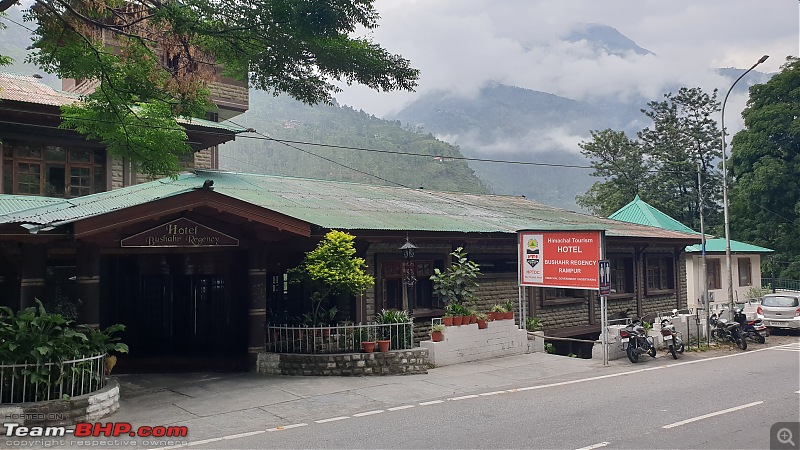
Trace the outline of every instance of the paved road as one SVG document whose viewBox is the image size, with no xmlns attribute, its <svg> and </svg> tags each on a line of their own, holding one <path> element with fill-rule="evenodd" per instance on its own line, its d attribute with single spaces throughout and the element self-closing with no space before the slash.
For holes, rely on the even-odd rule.
<svg viewBox="0 0 800 450">
<path fill-rule="evenodd" d="M 532 383 L 508 390 L 480 392 L 425 402 L 408 401 L 386 409 L 367 409 L 355 414 L 320 412 L 316 420 L 286 424 L 281 427 L 200 443 L 199 448 L 560 448 L 737 449 L 770 448 L 770 428 L 774 423 L 784 421 L 800 422 L 800 343 L 791 343 L 780 346 L 764 347 L 745 352 L 723 352 L 714 357 L 673 361 L 670 357 L 659 360 L 645 359 L 622 370 L 595 371 L 544 384 Z"/>
</svg>

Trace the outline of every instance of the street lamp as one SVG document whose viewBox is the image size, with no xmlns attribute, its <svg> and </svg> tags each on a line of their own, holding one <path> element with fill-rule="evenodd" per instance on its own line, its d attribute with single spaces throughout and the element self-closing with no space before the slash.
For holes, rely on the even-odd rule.
<svg viewBox="0 0 800 450">
<path fill-rule="evenodd" d="M 411 242 L 407 235 L 406 241 L 400 248 L 401 251 L 406 261 L 406 271 L 404 283 L 407 289 L 406 288 L 408 302 L 409 312 L 413 312 L 413 287 L 416 281 L 416 280 L 411 262 L 415 254 L 415 250 L 419 248 Z"/>
<path fill-rule="evenodd" d="M 763 55 L 760 59 L 747 70 L 738 77 L 730 87 L 726 94 L 722 105 L 721 116 L 722 160 L 723 182 L 723 199 L 724 221 L 724 226 L 726 249 L 727 292 L 727 298 L 731 316 L 733 313 L 733 296 L 732 273 L 729 224 L 728 201 L 728 193 L 726 163 L 726 156 L 725 127 L 724 122 L 725 112 L 725 108 L 728 97 L 734 87 L 740 80 L 757 66 L 767 60 L 768 55 Z"/>
</svg>

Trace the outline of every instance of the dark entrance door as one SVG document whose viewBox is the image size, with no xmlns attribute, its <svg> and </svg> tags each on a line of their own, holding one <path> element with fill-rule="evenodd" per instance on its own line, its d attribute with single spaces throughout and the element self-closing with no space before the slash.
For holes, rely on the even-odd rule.
<svg viewBox="0 0 800 450">
<path fill-rule="evenodd" d="M 125 371 L 220 369 L 246 370 L 247 308 L 241 301 L 242 296 L 237 292 L 242 283 L 238 282 L 235 258 L 225 254 L 217 254 L 211 259 L 200 254 L 190 255 L 151 255 L 112 257 L 113 263 L 105 265 L 110 273 L 100 279 L 109 281 L 107 298 L 111 299 L 108 323 L 122 323 L 127 326 L 122 339 L 130 348 L 130 354 L 119 358 L 119 369 Z"/>
</svg>

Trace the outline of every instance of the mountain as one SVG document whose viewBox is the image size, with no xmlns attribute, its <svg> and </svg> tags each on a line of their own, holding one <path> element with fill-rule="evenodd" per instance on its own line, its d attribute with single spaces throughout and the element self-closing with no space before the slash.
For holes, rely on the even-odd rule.
<svg viewBox="0 0 800 450">
<path fill-rule="evenodd" d="M 562 39 L 568 42 L 576 42 L 585 41 L 596 49 L 601 49 L 608 53 L 623 57 L 630 52 L 641 55 L 653 54 L 653 53 L 639 46 L 632 40 L 625 36 L 616 29 L 607 25 L 592 23 L 580 23 L 573 26 L 570 33 Z"/>
<path fill-rule="evenodd" d="M 399 121 L 385 120 L 351 108 L 334 105 L 309 106 L 285 96 L 273 96 L 264 92 L 250 90 L 250 109 L 244 114 L 233 119 L 236 124 L 257 130 L 257 136 L 250 138 L 243 136 L 220 147 L 220 166 L 225 169 L 249 172 L 422 188 L 436 190 L 482 193 L 489 191 L 464 160 L 458 148 L 413 128 L 404 128 Z M 399 153 L 411 153 L 430 156 L 412 156 Z"/>
</svg>

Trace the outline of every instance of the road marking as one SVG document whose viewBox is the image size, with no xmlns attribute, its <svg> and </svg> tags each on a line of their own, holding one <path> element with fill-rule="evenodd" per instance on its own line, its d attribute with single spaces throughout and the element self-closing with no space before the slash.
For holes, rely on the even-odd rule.
<svg viewBox="0 0 800 450">
<path fill-rule="evenodd" d="M 420 406 L 424 406 L 441 403 L 445 403 L 444 402 L 443 400 L 433 400 L 435 401 L 431 401 L 419 403 Z"/>
<path fill-rule="evenodd" d="M 364 412 L 361 413 L 353 414 L 353 417 L 360 417 L 372 415 L 382 413 L 385 411 L 383 410 L 376 410 L 372 411 Z"/>
<path fill-rule="evenodd" d="M 338 416 L 340 417 L 335 417 L 326 419 L 316 420 L 315 423 L 324 423 L 342 420 L 348 419 L 351 417 L 347 416 Z"/>
<path fill-rule="evenodd" d="M 608 442 L 601 442 L 599 443 L 577 449 L 578 450 L 592 450 L 598 448 L 604 447 L 608 445 L 610 443 Z"/>
<path fill-rule="evenodd" d="M 416 406 L 414 405 L 405 405 L 396 407 L 388 408 L 387 407 L 387 411 L 394 411 L 406 409 L 413 408 Z"/>
<path fill-rule="evenodd" d="M 477 395 L 484 396 L 488 396 L 500 394 L 506 393 L 506 391 L 502 390 L 504 391 L 495 391 L 484 393 L 479 394 Z"/>
<path fill-rule="evenodd" d="M 256 435 L 266 433 L 266 431 L 262 430 L 256 430 L 258 431 L 246 432 L 233 435 L 224 436 L 223 439 L 227 440 L 234 439 Z"/>
<path fill-rule="evenodd" d="M 306 426 L 309 425 L 306 423 L 301 423 L 297 424 L 294 424 L 282 426 L 280 426 L 265 430 L 268 432 L 282 431 L 285 430 L 295 428 Z"/>
<path fill-rule="evenodd" d="M 764 403 L 763 401 L 760 401 L 751 403 L 707 414 L 693 418 L 673 423 L 668 425 L 662 426 L 662 428 L 667 429 L 673 428 L 679 426 L 689 423 L 708 418 L 727 413 L 743 409 Z"/>
<path fill-rule="evenodd" d="M 478 396 L 477 394 L 473 394 L 471 395 L 467 395 L 458 397 L 448 398 L 447 400 L 455 401 L 458 400 L 468 399 L 473 398 L 477 398 Z"/>
</svg>

